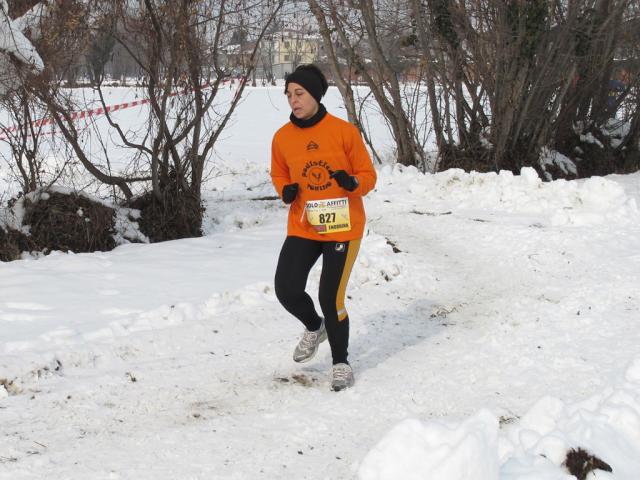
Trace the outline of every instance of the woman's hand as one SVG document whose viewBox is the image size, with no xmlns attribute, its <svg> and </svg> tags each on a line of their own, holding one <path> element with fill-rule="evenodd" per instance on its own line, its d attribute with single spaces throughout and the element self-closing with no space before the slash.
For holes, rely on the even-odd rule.
<svg viewBox="0 0 640 480">
<path fill-rule="evenodd" d="M 338 185 L 342 188 L 352 193 L 358 186 L 358 182 L 356 177 L 349 175 L 346 171 L 342 170 L 338 170 L 330 174 L 330 178 L 335 179 Z"/>
<path fill-rule="evenodd" d="M 294 183 L 292 184 L 288 184 L 283 187 L 282 195 L 282 199 L 284 203 L 288 204 L 292 203 L 295 199 L 298 193 L 299 187 L 298 183 Z"/>
</svg>

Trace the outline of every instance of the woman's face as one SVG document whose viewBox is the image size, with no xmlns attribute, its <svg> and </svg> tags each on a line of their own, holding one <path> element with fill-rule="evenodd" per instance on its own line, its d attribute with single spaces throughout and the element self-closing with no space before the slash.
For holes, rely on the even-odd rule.
<svg viewBox="0 0 640 480">
<path fill-rule="evenodd" d="M 318 102 L 312 97 L 310 93 L 299 84 L 292 82 L 288 84 L 286 94 L 288 102 L 294 116 L 302 121 L 310 118 L 317 113 L 319 106 Z"/>
</svg>

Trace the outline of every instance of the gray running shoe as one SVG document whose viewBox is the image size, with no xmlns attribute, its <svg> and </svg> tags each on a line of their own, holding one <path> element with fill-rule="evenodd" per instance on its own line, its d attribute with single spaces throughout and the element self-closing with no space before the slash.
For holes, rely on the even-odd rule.
<svg viewBox="0 0 640 480">
<path fill-rule="evenodd" d="M 306 362 L 312 359 L 317 352 L 320 343 L 327 339 L 327 334 L 324 322 L 324 319 L 318 331 L 310 331 L 306 329 L 305 330 L 302 337 L 294 351 L 293 358 L 295 362 L 302 363 Z"/>
<path fill-rule="evenodd" d="M 334 391 L 339 391 L 353 386 L 354 382 L 354 377 L 352 369 L 350 365 L 345 363 L 334 364 L 330 372 L 331 388 Z"/>
</svg>

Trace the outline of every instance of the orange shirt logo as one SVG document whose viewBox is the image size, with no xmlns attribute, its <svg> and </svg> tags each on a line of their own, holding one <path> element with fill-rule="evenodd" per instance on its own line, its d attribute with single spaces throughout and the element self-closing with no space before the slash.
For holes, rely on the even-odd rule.
<svg viewBox="0 0 640 480">
<path fill-rule="evenodd" d="M 307 162 L 302 172 L 302 176 L 307 179 L 308 183 L 307 184 L 308 189 L 314 191 L 320 191 L 325 190 L 331 186 L 330 173 L 331 169 L 328 163 L 323 160 L 314 160 Z"/>
</svg>

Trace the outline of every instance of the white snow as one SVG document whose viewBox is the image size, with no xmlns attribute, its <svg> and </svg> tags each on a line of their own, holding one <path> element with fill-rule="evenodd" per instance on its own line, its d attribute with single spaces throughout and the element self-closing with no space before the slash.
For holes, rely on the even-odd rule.
<svg viewBox="0 0 640 480">
<path fill-rule="evenodd" d="M 369 225 L 347 292 L 351 323 L 350 359 L 356 375 L 355 387 L 339 394 L 329 391 L 326 375 L 331 363 L 327 343 L 312 362 L 299 366 L 290 359 L 302 327 L 277 303 L 271 283 L 284 234 L 287 208 L 279 201 L 261 199 L 275 194 L 268 179 L 270 136 L 289 116 L 281 89 L 252 89 L 217 153 L 206 189 L 205 237 L 155 244 L 125 244 L 110 252 L 50 255 L 0 264 L 0 479 L 64 478 L 69 479 L 289 479 L 572 480 L 562 463 L 569 448 L 582 447 L 610 464 L 614 472 L 592 473 L 589 479 L 635 480 L 640 477 L 640 294 L 640 174 L 575 181 L 542 182 L 531 168 L 518 175 L 465 173 L 458 169 L 427 176 L 410 167 L 378 166 L 379 184 L 366 200 Z M 328 109 L 342 115 L 336 90 L 330 89 Z M 390 150 L 389 135 L 378 127 L 377 142 Z M 318 290 L 319 269 L 310 274 L 309 292 Z"/>
<path fill-rule="evenodd" d="M 425 423 L 415 420 L 405 420 L 392 429 L 369 453 L 365 458 L 359 470 L 359 478 L 370 480 L 397 479 L 417 480 L 426 478 L 471 480 L 482 479 L 498 479 L 499 465 L 497 451 L 498 421 L 489 411 L 483 410 L 476 415 L 461 422 L 449 420 L 435 420 Z"/>
<path fill-rule="evenodd" d="M 370 451 L 361 464 L 358 475 L 361 480 L 412 479 L 475 479 L 488 480 L 533 478 L 544 480 L 568 478 L 562 467 L 569 449 L 583 447 L 606 458 L 614 473 L 609 475 L 599 471 L 597 478 L 636 479 L 640 470 L 640 383 L 636 377 L 638 365 L 637 358 L 627 372 L 627 380 L 621 387 L 611 388 L 570 406 L 555 397 L 545 397 L 540 400 L 514 424 L 507 424 L 499 431 L 499 419 L 486 409 L 465 420 L 434 420 L 423 422 L 416 419 L 405 420 L 398 424 Z"/>
<path fill-rule="evenodd" d="M 549 180 L 554 177 L 546 171 L 549 165 L 554 165 L 561 169 L 564 175 L 571 174 L 575 177 L 577 174 L 577 168 L 574 162 L 569 158 L 556 151 L 552 151 L 545 147 L 542 151 L 539 161 L 541 167 L 544 171 L 547 179 Z"/>
<path fill-rule="evenodd" d="M 580 139 L 582 142 L 591 143 L 596 145 L 604 149 L 604 146 L 601 141 L 596 138 L 591 132 L 587 132 L 586 134 L 582 134 L 580 135 Z"/>
<path fill-rule="evenodd" d="M 33 70 L 39 71 L 44 68 L 43 63 L 35 48 L 27 38 L 23 34 L 21 30 L 23 26 L 19 21 L 12 20 L 8 15 L 8 8 L 6 0 L 0 0 L 0 95 L 15 87 L 16 80 L 18 73 L 6 55 L 11 54 L 18 60 Z"/>
</svg>

